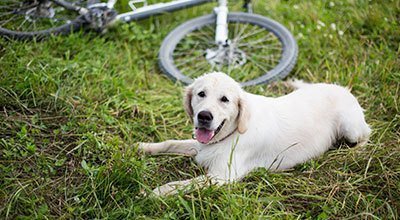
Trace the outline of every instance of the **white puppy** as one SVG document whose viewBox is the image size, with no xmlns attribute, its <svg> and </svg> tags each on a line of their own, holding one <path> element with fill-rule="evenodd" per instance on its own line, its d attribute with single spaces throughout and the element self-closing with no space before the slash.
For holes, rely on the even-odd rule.
<svg viewBox="0 0 400 220">
<path fill-rule="evenodd" d="M 271 98 L 247 93 L 230 77 L 222 73 L 215 72 L 203 76 L 197 79 L 186 89 L 185 102 L 185 109 L 194 122 L 196 140 L 170 140 L 159 143 L 141 143 L 138 148 L 150 154 L 167 153 L 179 153 L 194 156 L 197 162 L 207 170 L 207 178 L 202 176 L 194 179 L 169 183 L 155 189 L 154 193 L 161 195 L 175 193 L 177 189 L 182 189 L 187 185 L 194 182 L 201 184 L 209 183 L 206 179 L 220 183 L 238 180 L 254 169 L 260 167 L 264 167 L 271 170 L 287 169 L 324 153 L 340 138 L 354 144 L 363 144 L 367 141 L 371 131 L 368 125 L 365 121 L 363 111 L 356 99 L 347 89 L 336 85 L 326 84 L 310 84 L 297 81 L 288 83 L 298 89 L 287 95 L 276 98 Z"/>
</svg>

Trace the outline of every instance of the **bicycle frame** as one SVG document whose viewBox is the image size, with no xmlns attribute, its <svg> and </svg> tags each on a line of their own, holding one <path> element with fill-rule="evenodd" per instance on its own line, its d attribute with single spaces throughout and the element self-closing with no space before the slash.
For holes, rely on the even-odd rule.
<svg viewBox="0 0 400 220">
<path fill-rule="evenodd" d="M 112 21 L 120 20 L 126 22 L 143 19 L 155 15 L 173 11 L 202 4 L 213 1 L 214 0 L 174 0 L 170 2 L 147 5 L 145 0 L 130 0 L 129 4 L 133 11 L 117 15 L 110 23 L 114 23 Z M 228 15 L 227 0 L 218 0 L 218 7 L 213 8 L 216 15 L 216 19 L 215 42 L 220 48 L 225 47 L 229 45 L 228 36 L 227 17 Z M 50 0 L 59 5 L 70 10 L 76 11 L 82 15 L 89 13 L 89 9 L 103 8 L 107 8 L 113 10 L 114 6 L 118 0 L 110 0 L 106 3 L 98 3 L 90 5 L 88 9 L 81 7 L 72 5 L 67 3 L 63 0 Z M 136 3 L 140 3 L 144 3 L 144 7 L 137 8 L 132 4 Z M 102 15 L 97 13 L 96 16 L 100 17 Z"/>
<path fill-rule="evenodd" d="M 126 22 L 143 19 L 149 17 L 153 15 L 160 14 L 166 12 L 170 12 L 184 8 L 191 7 L 213 1 L 211 0 L 175 0 L 170 2 L 147 5 L 145 0 L 130 0 L 129 5 L 133 11 L 117 15 L 114 20 L 120 20 Z M 216 15 L 215 43 L 221 48 L 229 45 L 228 34 L 228 13 L 227 0 L 218 0 L 218 7 L 213 8 Z M 72 5 L 67 3 L 62 0 L 50 0 L 57 4 L 71 10 L 77 11 L 79 14 L 84 15 L 88 13 L 88 9 L 103 8 L 105 7 L 111 10 L 113 9 L 118 0 L 110 0 L 106 3 L 99 3 L 90 5 L 87 9 L 82 7 Z M 133 4 L 136 3 L 140 3 L 140 2 L 144 3 L 144 6 L 140 8 L 136 8 Z"/>
<path fill-rule="evenodd" d="M 180 9 L 194 6 L 202 4 L 213 1 L 211 0 L 175 0 L 170 2 L 164 3 L 160 3 L 144 6 L 140 8 L 133 10 L 133 11 L 117 15 L 116 19 L 119 20 L 126 22 L 143 19 L 148 17 L 166 12 L 171 12 Z M 113 1 L 115 5 L 116 0 L 110 0 L 109 2 Z"/>
<path fill-rule="evenodd" d="M 213 1 L 211 0 L 173 0 L 175 1 L 165 3 L 161 3 L 150 5 L 146 5 L 140 8 L 136 9 L 132 7 L 133 11 L 117 15 L 116 20 L 120 20 L 126 22 L 143 19 L 153 15 L 160 14 L 166 12 L 170 12 L 186 7 L 191 7 Z M 225 46 L 229 44 L 228 39 L 227 14 L 228 16 L 227 0 L 218 0 L 218 7 L 213 8 L 217 18 L 216 22 L 215 41 L 217 45 L 221 46 Z M 107 8 L 112 8 L 118 0 L 109 0 L 107 4 Z"/>
</svg>

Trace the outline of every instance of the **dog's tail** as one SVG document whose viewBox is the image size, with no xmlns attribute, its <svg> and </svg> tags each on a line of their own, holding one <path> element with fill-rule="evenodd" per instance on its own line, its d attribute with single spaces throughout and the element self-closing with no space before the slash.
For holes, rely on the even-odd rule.
<svg viewBox="0 0 400 220">
<path fill-rule="evenodd" d="M 311 85 L 310 83 L 307 83 L 302 80 L 294 79 L 290 80 L 288 80 L 287 83 L 288 86 L 294 89 L 298 89 Z"/>
</svg>

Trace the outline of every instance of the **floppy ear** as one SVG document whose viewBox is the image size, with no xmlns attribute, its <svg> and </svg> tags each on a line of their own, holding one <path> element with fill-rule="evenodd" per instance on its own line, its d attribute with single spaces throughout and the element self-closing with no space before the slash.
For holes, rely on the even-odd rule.
<svg viewBox="0 0 400 220">
<path fill-rule="evenodd" d="M 191 104 L 192 96 L 192 90 L 193 90 L 191 86 L 187 86 L 189 87 L 186 87 L 184 97 L 184 108 L 186 112 L 189 116 L 192 121 L 193 118 L 193 109 Z"/>
<path fill-rule="evenodd" d="M 242 95 L 241 98 L 239 100 L 238 107 L 239 105 L 238 123 L 238 130 L 240 134 L 242 134 L 246 132 L 248 127 L 248 123 L 250 118 L 250 115 L 247 102 L 245 98 Z"/>
</svg>

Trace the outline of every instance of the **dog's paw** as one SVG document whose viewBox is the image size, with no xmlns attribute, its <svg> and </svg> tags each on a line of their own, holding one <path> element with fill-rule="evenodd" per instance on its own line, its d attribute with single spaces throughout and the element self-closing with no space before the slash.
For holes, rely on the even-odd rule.
<svg viewBox="0 0 400 220">
<path fill-rule="evenodd" d="M 169 196 L 173 195 L 178 194 L 179 191 L 186 193 L 193 188 L 193 184 L 191 183 L 196 183 L 195 179 L 187 179 L 189 180 L 177 181 L 168 183 L 158 187 L 153 190 L 153 196 Z"/>
<path fill-rule="evenodd" d="M 145 153 L 150 154 L 152 153 L 151 148 L 151 143 L 147 143 L 142 142 L 138 143 L 138 151 L 141 152 Z"/>
<path fill-rule="evenodd" d="M 167 184 L 164 185 L 156 188 L 152 190 L 152 196 L 160 197 L 163 196 L 169 196 L 177 194 L 178 192 L 177 188 L 171 185 Z"/>
</svg>

